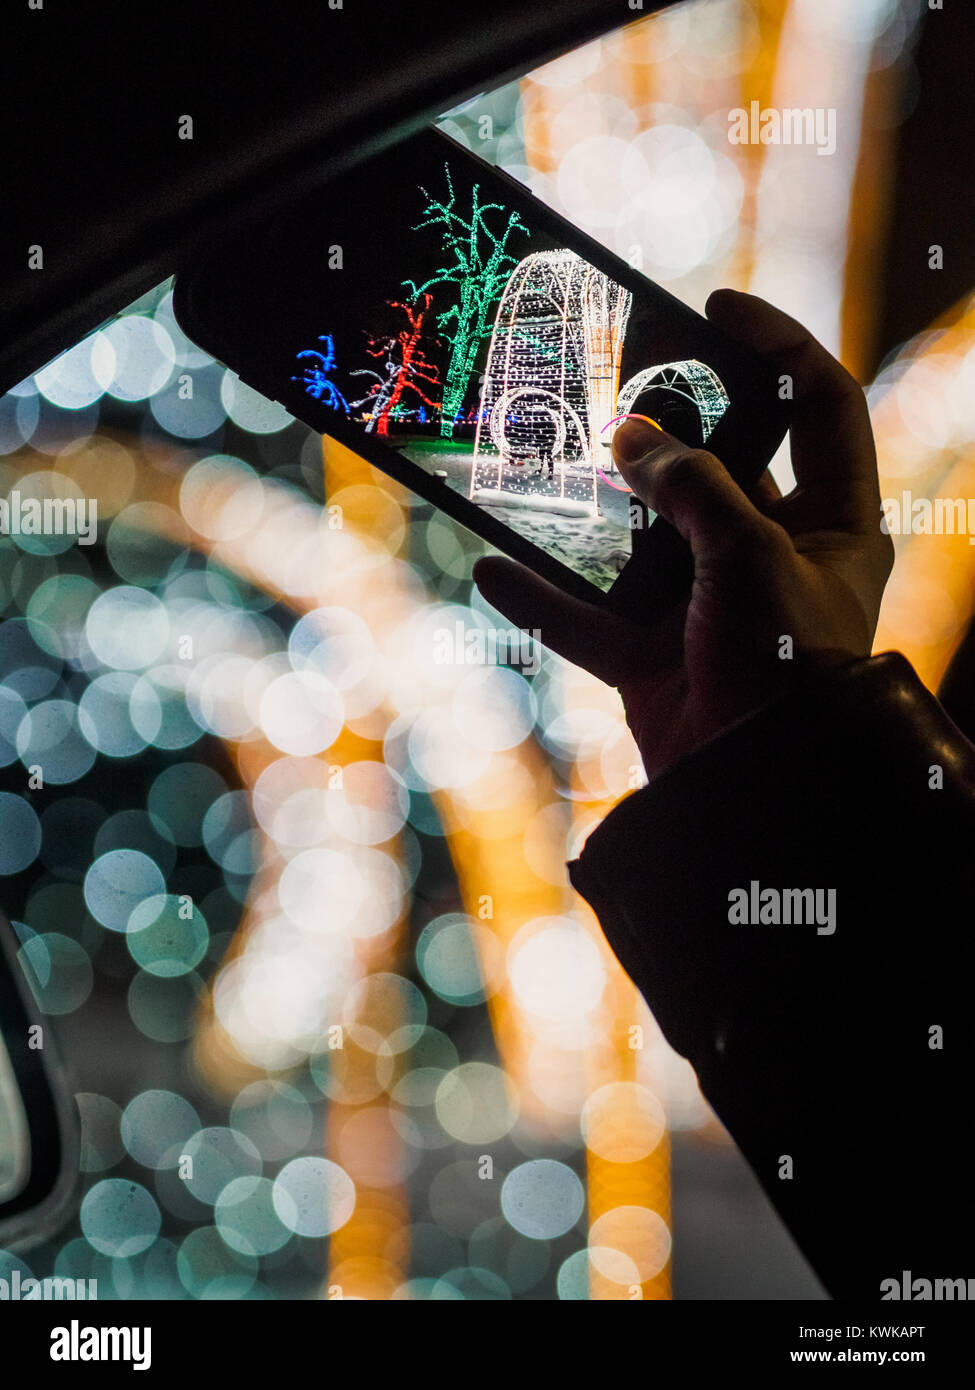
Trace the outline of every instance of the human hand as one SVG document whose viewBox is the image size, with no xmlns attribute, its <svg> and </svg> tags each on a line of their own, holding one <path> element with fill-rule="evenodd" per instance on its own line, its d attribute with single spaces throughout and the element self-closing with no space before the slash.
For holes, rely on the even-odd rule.
<svg viewBox="0 0 975 1390">
<path fill-rule="evenodd" d="M 802 326 L 761 299 L 723 289 L 710 296 L 705 312 L 726 334 L 763 355 L 778 374 L 792 377 L 794 402 L 790 433 L 796 488 L 784 498 L 767 472 L 748 496 L 709 451 L 689 448 L 659 429 L 634 418 L 618 426 L 613 443 L 614 461 L 634 494 L 673 525 L 691 547 L 695 570 L 691 596 L 649 631 L 620 616 L 570 596 L 512 560 L 492 556 L 476 563 L 473 576 L 485 599 L 523 629 L 537 629 L 548 647 L 620 690 L 628 722 L 650 777 L 787 690 L 804 671 L 869 656 L 883 591 L 893 563 L 893 544 L 883 529 L 875 451 L 865 397 L 858 383 Z"/>
</svg>

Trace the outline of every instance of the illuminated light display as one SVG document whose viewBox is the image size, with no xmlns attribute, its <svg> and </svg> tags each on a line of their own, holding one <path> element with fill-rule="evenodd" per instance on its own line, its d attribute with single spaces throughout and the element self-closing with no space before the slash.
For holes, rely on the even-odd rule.
<svg viewBox="0 0 975 1390">
<path fill-rule="evenodd" d="M 348 402 L 331 380 L 329 374 L 336 365 L 333 338 L 331 334 L 320 335 L 319 340 L 327 344 L 324 352 L 312 349 L 301 350 L 296 356 L 300 359 L 310 359 L 301 378 L 293 377 L 292 380 L 301 380 L 307 393 L 333 410 L 341 410 L 347 414 L 349 410 Z"/>
<path fill-rule="evenodd" d="M 386 372 L 385 376 L 364 368 L 352 370 L 351 376 L 374 376 L 376 380 L 365 397 L 351 403 L 350 410 L 369 404 L 372 408 L 366 430 L 381 436 L 388 435 L 389 420 L 400 418 L 404 407 L 403 394 L 408 391 L 424 405 L 438 411 L 441 404 L 427 395 L 420 383 L 433 387 L 440 387 L 439 368 L 430 362 L 422 345 L 424 335 L 424 320 L 430 308 L 433 295 L 425 293 L 418 308 L 401 302 L 391 302 L 390 307 L 406 315 L 407 325 L 396 334 L 383 338 L 370 338 L 366 350 L 371 356 L 383 359 Z"/>
<path fill-rule="evenodd" d="M 662 390 L 682 396 L 694 405 L 699 415 L 703 441 L 709 437 L 718 421 L 728 408 L 730 400 L 720 379 L 710 367 L 694 358 L 645 368 L 628 380 L 620 390 L 616 407 L 621 414 L 630 412 L 635 402 L 648 392 Z"/>
<path fill-rule="evenodd" d="M 438 315 L 438 328 L 451 349 L 442 402 L 441 437 L 450 438 L 460 413 L 479 349 L 490 332 L 490 314 L 517 262 L 507 249 L 508 241 L 514 232 L 530 234 L 516 213 L 512 212 L 500 233 L 491 229 L 489 214 L 505 215 L 505 209 L 501 204 L 479 202 L 479 185 L 473 185 L 471 211 L 466 215 L 459 210 L 449 166 L 444 165 L 448 191 L 445 202 L 434 198 L 424 189 L 420 189 L 428 200 L 423 219 L 413 230 L 434 226 L 442 227 L 443 250 L 453 259 L 418 286 L 412 281 L 404 281 L 416 301 L 434 286 L 456 285 L 459 298 L 453 306 Z"/>
<path fill-rule="evenodd" d="M 567 504 L 598 516 L 596 459 L 601 431 L 614 414 L 622 348 L 631 302 L 630 293 L 568 249 L 529 254 L 514 270 L 501 296 L 488 353 L 470 486 L 472 500 L 517 499 L 525 504 L 560 510 Z"/>
<path fill-rule="evenodd" d="M 109 568 L 90 571 L 81 550 L 63 557 L 22 553 L 9 538 L 0 543 L 6 603 L 0 686 L 0 759 L 10 766 L 9 792 L 0 801 L 8 855 L 34 853 L 14 742 L 29 706 L 35 733 L 64 671 L 80 721 L 58 721 L 61 762 L 81 736 L 98 744 L 95 767 L 54 793 L 42 817 L 43 850 L 25 869 L 26 960 L 46 980 L 43 1005 L 103 1030 L 99 1001 L 107 983 L 124 994 L 99 945 L 124 936 L 85 910 L 121 850 L 150 857 L 167 880 L 181 847 L 214 846 L 212 872 L 230 883 L 231 841 L 216 843 L 204 814 L 229 788 L 208 762 L 207 735 L 221 737 L 263 832 L 260 869 L 248 893 L 214 889 L 198 918 L 212 933 L 212 951 L 188 972 L 168 980 L 123 954 L 131 1026 L 114 1052 L 127 1060 L 122 1089 L 101 1047 L 77 1052 L 87 1189 L 81 1222 L 37 1250 L 37 1273 L 98 1276 L 101 1296 L 462 1298 L 470 1262 L 517 1297 L 534 1288 L 550 1296 L 614 1299 L 669 1297 L 669 1139 L 644 1091 L 664 1102 L 671 1126 L 706 1132 L 707 1110 L 687 1065 L 672 1079 L 674 1057 L 565 878 L 573 847 L 631 787 L 637 756 L 614 696 L 588 677 L 548 658 L 531 686 L 539 695 L 537 731 L 508 751 L 479 751 L 450 731 L 457 711 L 483 735 L 498 694 L 491 685 L 478 701 L 444 675 L 443 703 L 430 699 L 429 671 L 396 635 L 421 607 L 435 610 L 405 559 L 406 512 L 394 487 L 334 443 L 327 445 L 328 497 L 343 509 L 345 530 L 323 530 L 317 508 L 281 482 L 210 462 L 179 488 L 192 460 L 179 442 L 209 435 L 223 423 L 222 369 L 181 339 L 164 298 L 155 311 L 176 350 L 178 368 L 193 367 L 196 400 L 161 385 L 143 407 L 170 436 L 163 452 L 96 423 L 115 360 L 99 340 L 42 380 L 59 407 L 29 381 L 0 399 L 0 443 L 10 480 L 41 467 L 70 476 L 99 506 L 99 517 L 120 516 L 105 547 Z M 692 241 L 701 207 L 679 185 L 654 191 L 654 226 L 694 265 L 678 294 L 699 299 L 716 283 L 745 285 L 754 259 L 774 298 L 808 284 L 832 311 L 842 290 L 847 359 L 858 354 L 874 308 L 849 247 L 869 251 L 878 220 L 874 203 L 848 208 L 850 169 L 784 147 L 733 147 L 749 198 L 727 226 L 735 235 Z M 815 12 L 783 3 L 755 8 L 761 32 L 715 31 L 666 14 L 586 49 L 586 90 L 525 82 L 527 162 L 557 177 L 566 154 L 591 132 L 594 107 L 633 150 L 643 116 L 612 106 L 611 94 L 628 87 L 698 125 L 742 89 L 767 103 L 779 82 L 788 83 L 816 27 Z M 351 825 L 392 819 L 377 780 L 364 802 L 337 798 L 329 779 L 353 766 L 380 764 L 383 732 L 394 712 L 417 764 L 479 770 L 463 785 L 433 788 L 487 997 L 493 1039 L 468 1006 L 474 971 L 457 973 L 459 929 L 439 928 L 429 971 L 448 995 L 460 993 L 466 1030 L 421 1028 L 404 984 L 369 1053 L 373 1015 L 353 1019 L 342 1048 L 326 1054 L 320 1020 L 343 1019 L 343 1000 L 363 978 L 406 970 L 406 899 L 420 852 L 411 828 L 429 813 L 430 796 L 411 789 L 410 822 L 381 851 L 350 839 Z M 969 299 L 903 349 L 870 393 L 885 495 L 974 495 L 970 385 L 975 302 Z M 974 554 L 968 535 L 901 535 L 876 649 L 899 645 L 934 686 L 970 609 Z M 504 1261 L 481 1231 L 497 1222 L 503 1171 L 539 1154 L 539 1134 L 557 1138 L 556 1155 L 586 1182 L 589 1246 L 579 1225 L 557 1249 L 545 1281 L 531 1267 L 550 1242 L 519 1236 Z M 532 1153 L 515 1155 L 499 1140 L 496 1182 L 480 1181 L 469 1149 L 442 1129 L 433 1103 L 436 1078 L 475 1061 L 499 1062 L 516 1097 Z M 346 723 L 324 754 L 291 755 L 290 705 L 251 698 L 289 665 L 341 689 Z M 208 1214 L 189 1209 L 168 1155 L 218 1125 L 249 1132 L 270 1177 L 255 1176 L 252 1153 L 237 1143 L 231 1176 Z M 568 913 L 599 945 L 607 988 L 596 1006 L 559 986 L 564 1017 L 543 1017 L 525 1006 L 546 999 L 543 947 L 564 942 Z M 125 594 L 90 615 L 100 591 L 156 592 L 165 607 L 171 643 L 153 655 L 155 621 L 134 622 L 131 646 L 149 662 L 144 671 L 102 666 Z M 423 580 L 463 602 L 467 555 L 444 520 L 412 528 L 418 548 L 436 534 Z M 156 831 L 90 781 L 118 758 L 156 758 L 147 805 Z M 240 1104 L 253 1086 L 288 1090 L 301 1119 L 284 1153 L 278 1103 L 251 1134 Z M 831 38 L 827 42 L 838 105 L 858 88 L 868 47 Z M 95 403 L 70 423 L 89 440 L 55 455 L 44 431 L 46 408 L 69 409 L 66 391 Z M 307 356 L 323 398 L 336 412 L 346 409 L 328 336 Z M 198 1063 L 183 1097 L 147 1088 L 159 1085 L 149 1053 L 181 1068 L 191 1047 Z M 896 133 L 882 88 L 867 89 L 872 148 Z M 807 242 L 809 165 L 822 182 L 811 265 L 794 255 Z M 128 395 L 157 386 L 158 337 L 136 328 L 148 351 L 143 379 L 127 383 Z M 486 1204 L 469 1250 L 455 1233 L 476 1200 Z M 564 919 L 521 946 L 520 932 L 539 917 Z M 683 1234 L 683 1282 L 698 1259 L 693 1232 Z M 177 659 L 171 640 L 189 631 L 196 660 Z M 885 189 L 867 160 L 857 175 L 878 198 Z M 666 279 L 654 258 L 657 238 L 643 237 L 648 273 Z M 172 706 L 187 728 L 177 741 L 164 735 Z M 443 740 L 436 761 L 417 707 Z M 429 1166 L 412 1175 L 406 1161 L 422 1145 Z M 676 127 L 647 132 L 667 151 Z M 702 173 L 701 186 L 721 192 L 719 180 Z M 301 453 L 321 464 L 317 439 Z M 628 255 L 630 224 L 615 246 Z M 485 893 L 493 899 L 492 916 L 482 916 Z"/>
</svg>

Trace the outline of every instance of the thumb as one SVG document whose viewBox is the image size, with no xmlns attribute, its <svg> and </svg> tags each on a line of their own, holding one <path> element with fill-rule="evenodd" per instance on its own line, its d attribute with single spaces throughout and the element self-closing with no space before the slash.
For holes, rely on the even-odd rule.
<svg viewBox="0 0 975 1390">
<path fill-rule="evenodd" d="M 620 425 L 613 438 L 614 462 L 636 496 L 669 522 L 689 544 L 696 562 L 712 559 L 718 551 L 727 552 L 729 540 L 738 543 L 754 542 L 778 528 L 758 511 L 718 459 L 706 450 L 688 447 L 655 424 L 632 416 Z"/>
</svg>

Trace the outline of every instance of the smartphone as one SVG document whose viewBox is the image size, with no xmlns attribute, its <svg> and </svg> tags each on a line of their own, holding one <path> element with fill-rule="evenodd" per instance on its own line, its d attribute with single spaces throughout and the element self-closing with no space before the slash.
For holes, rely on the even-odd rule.
<svg viewBox="0 0 975 1390">
<path fill-rule="evenodd" d="M 527 189 L 432 127 L 334 176 L 319 189 L 198 250 L 176 277 L 173 311 L 185 334 L 257 390 L 319 432 L 333 436 L 490 543 L 572 594 L 651 624 L 690 587 L 691 554 L 676 533 L 635 498 L 612 465 L 611 438 L 626 414 L 647 415 L 690 446 L 706 445 L 746 487 L 763 472 L 787 429 L 787 408 L 769 365 L 539 202 Z"/>
</svg>

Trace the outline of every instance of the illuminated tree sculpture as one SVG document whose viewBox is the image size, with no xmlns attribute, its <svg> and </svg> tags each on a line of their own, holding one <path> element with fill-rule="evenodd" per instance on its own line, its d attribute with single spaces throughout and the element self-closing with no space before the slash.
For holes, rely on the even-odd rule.
<svg viewBox="0 0 975 1390">
<path fill-rule="evenodd" d="M 301 351 L 296 354 L 297 359 L 308 359 L 301 377 L 293 377 L 292 380 L 301 381 L 308 394 L 335 410 L 341 409 L 346 415 L 349 409 L 348 402 L 331 380 L 329 374 L 335 365 L 335 352 L 332 334 L 319 335 L 319 340 L 327 345 L 325 352 L 310 349 Z"/>
<path fill-rule="evenodd" d="M 405 313 L 407 325 L 397 334 L 382 338 L 370 338 L 366 350 L 370 356 L 383 359 L 385 375 L 364 368 L 354 370 L 349 374 L 371 376 L 376 379 L 364 398 L 352 403 L 352 408 L 372 404 L 372 413 L 365 430 L 387 437 L 389 420 L 401 417 L 405 409 L 404 393 L 409 392 L 423 404 L 439 411 L 441 404 L 426 394 L 421 382 L 431 387 L 441 387 L 439 368 L 428 359 L 421 344 L 424 337 L 424 320 L 430 308 L 433 295 L 425 293 L 419 306 L 391 301 L 390 308 Z"/>
<path fill-rule="evenodd" d="M 517 261 L 507 250 L 508 239 L 517 231 L 530 235 L 515 211 L 509 214 L 505 225 L 495 232 L 490 224 L 504 217 L 506 209 L 500 204 L 479 202 L 479 185 L 473 185 L 470 214 L 460 213 L 449 167 L 445 165 L 448 193 L 445 201 L 435 199 L 424 189 L 420 189 L 428 200 L 423 219 L 413 229 L 441 226 L 443 249 L 452 259 L 418 287 L 412 280 L 402 282 L 413 291 L 414 300 L 436 285 L 456 285 L 458 301 L 438 316 L 437 325 L 451 350 L 444 387 L 441 426 L 441 437 L 450 438 L 476 363 L 478 349 L 491 332 L 491 314 Z"/>
<path fill-rule="evenodd" d="M 480 418 L 476 432 L 470 496 L 482 501 L 500 501 L 504 493 L 544 507 L 559 501 L 559 509 L 584 509 L 594 515 L 598 512 L 596 463 L 603 426 L 614 416 L 623 341 L 630 310 L 631 294 L 570 250 L 535 252 L 520 262 L 507 283 L 498 307 L 486 366 Z M 550 461 L 552 483 L 546 475 Z"/>
</svg>

